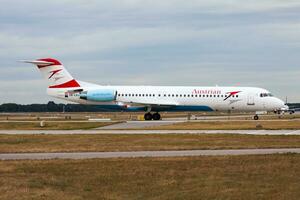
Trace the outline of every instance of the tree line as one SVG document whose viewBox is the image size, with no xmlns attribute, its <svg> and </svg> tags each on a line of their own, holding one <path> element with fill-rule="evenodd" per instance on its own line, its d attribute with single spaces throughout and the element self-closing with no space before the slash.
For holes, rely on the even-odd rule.
<svg viewBox="0 0 300 200">
<path fill-rule="evenodd" d="M 50 101 L 46 104 L 31 104 L 25 105 L 13 103 L 7 103 L 0 105 L 0 112 L 103 112 L 107 111 L 107 110 L 100 107 L 100 106 L 95 105 L 91 105 L 71 104 L 57 104 L 52 101 Z"/>
</svg>

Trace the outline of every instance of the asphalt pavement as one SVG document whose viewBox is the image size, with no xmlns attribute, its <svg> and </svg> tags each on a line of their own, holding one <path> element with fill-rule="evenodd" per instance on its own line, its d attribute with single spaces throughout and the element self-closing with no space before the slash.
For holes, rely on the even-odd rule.
<svg viewBox="0 0 300 200">
<path fill-rule="evenodd" d="M 124 158 L 147 157 L 172 157 L 195 156 L 223 156 L 246 155 L 264 155 L 273 154 L 296 153 L 300 153 L 300 148 L 291 148 L 289 149 L 249 149 L 227 150 L 191 150 L 169 151 L 144 151 L 122 152 L 85 152 L 63 153 L 64 152 L 58 153 L 12 153 L 0 154 L 0 160 L 34 160 L 57 159 L 81 159 L 104 158 Z"/>
<path fill-rule="evenodd" d="M 93 130 L 0 130 L 0 134 L 7 134 L 11 135 L 24 134 L 52 134 L 56 135 L 65 134 L 238 134 L 261 135 L 300 135 L 300 130 L 116 130 L 112 129 L 104 130 L 99 129 L 101 130 L 91 129 Z"/>
</svg>

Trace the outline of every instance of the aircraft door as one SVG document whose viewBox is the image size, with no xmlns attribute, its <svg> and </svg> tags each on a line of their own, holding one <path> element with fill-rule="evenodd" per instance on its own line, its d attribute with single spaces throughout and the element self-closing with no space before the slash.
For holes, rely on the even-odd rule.
<svg viewBox="0 0 300 200">
<path fill-rule="evenodd" d="M 247 101 L 247 105 L 255 105 L 254 95 L 253 94 L 249 94 L 248 97 Z"/>
</svg>

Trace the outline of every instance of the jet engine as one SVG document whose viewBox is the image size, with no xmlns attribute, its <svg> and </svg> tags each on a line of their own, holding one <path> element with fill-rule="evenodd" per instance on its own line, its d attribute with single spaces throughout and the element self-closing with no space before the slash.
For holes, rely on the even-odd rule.
<svg viewBox="0 0 300 200">
<path fill-rule="evenodd" d="M 85 91 L 80 93 L 80 99 L 82 99 L 90 101 L 107 102 L 116 100 L 117 92 L 115 90 L 107 89 L 99 89 L 95 90 L 91 90 Z"/>
</svg>

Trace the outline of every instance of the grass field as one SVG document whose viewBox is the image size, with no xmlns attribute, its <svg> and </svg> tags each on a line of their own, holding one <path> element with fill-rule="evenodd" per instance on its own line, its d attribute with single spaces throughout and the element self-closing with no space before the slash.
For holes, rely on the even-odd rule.
<svg viewBox="0 0 300 200">
<path fill-rule="evenodd" d="M 168 199 L 173 200 L 188 199 L 212 199 L 251 200 L 255 199 L 270 200 L 279 200 L 283 199 L 298 200 L 300 195 L 300 155 L 296 154 L 280 155 L 240 156 L 161 158 L 104 159 L 78 160 L 20 161 L 0 161 L 0 199 L 30 200 L 41 199 L 66 200 L 120 199 L 132 200 L 139 199 Z"/>
<path fill-rule="evenodd" d="M 284 120 L 273 120 L 275 121 L 269 120 L 271 121 L 204 121 L 196 122 L 198 121 L 188 122 L 178 123 L 156 127 L 150 127 L 146 129 L 150 129 L 171 130 L 235 130 L 256 129 L 267 129 L 272 130 L 285 129 L 289 129 L 293 130 L 296 129 L 300 129 L 300 120 L 294 120 L 290 121 Z"/>
<path fill-rule="evenodd" d="M 276 136 L 225 134 L 202 134 L 200 135 L 190 134 L 146 135 L 142 134 L 140 135 L 104 135 L 101 134 L 97 135 L 0 135 L 0 153 L 25 152 L 65 152 L 88 151 L 130 151 L 153 150 L 181 150 L 204 149 L 232 149 L 255 148 L 285 148 L 300 147 L 300 136 Z"/>
<path fill-rule="evenodd" d="M 0 125 L 0 130 L 65 130 L 84 129 L 89 129 L 110 125 L 116 123 L 114 122 L 70 122 L 64 121 L 60 122 L 56 122 L 46 121 L 44 127 L 40 127 L 40 122 L 1 122 Z"/>
</svg>

